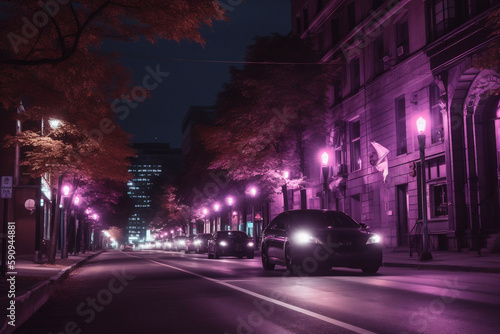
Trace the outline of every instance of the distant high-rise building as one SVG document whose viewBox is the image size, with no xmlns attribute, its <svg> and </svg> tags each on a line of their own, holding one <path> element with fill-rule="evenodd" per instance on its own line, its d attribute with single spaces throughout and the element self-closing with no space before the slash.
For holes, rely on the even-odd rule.
<svg viewBox="0 0 500 334">
<path fill-rule="evenodd" d="M 127 234 L 130 241 L 137 242 L 142 242 L 147 240 L 147 228 L 154 213 L 154 209 L 152 206 L 152 193 L 155 186 L 162 176 L 175 176 L 179 173 L 181 166 L 181 150 L 173 148 L 167 143 L 140 143 L 133 146 L 137 150 L 137 154 L 128 171 L 134 175 L 133 180 L 128 182 L 128 194 L 133 201 L 134 205 L 134 209 L 132 214 L 128 220 Z"/>
</svg>

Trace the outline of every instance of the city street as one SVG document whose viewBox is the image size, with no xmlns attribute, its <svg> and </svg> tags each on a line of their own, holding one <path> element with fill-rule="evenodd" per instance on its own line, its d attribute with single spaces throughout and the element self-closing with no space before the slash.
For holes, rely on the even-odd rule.
<svg viewBox="0 0 500 334">
<path fill-rule="evenodd" d="M 337 269 L 321 275 L 309 277 L 291 277 L 282 266 L 273 271 L 263 271 L 259 256 L 251 260 L 234 258 L 208 259 L 206 254 L 189 254 L 153 250 L 128 252 L 110 251 L 102 253 L 71 273 L 54 295 L 33 317 L 14 333 L 274 333 L 496 333 L 500 324 L 497 311 L 500 305 L 500 275 L 381 267 L 377 275 L 365 276 L 359 270 Z"/>
</svg>

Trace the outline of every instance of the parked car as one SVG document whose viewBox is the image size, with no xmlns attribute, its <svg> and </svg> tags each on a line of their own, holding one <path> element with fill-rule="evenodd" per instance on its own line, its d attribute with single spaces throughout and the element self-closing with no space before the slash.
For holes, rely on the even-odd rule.
<svg viewBox="0 0 500 334">
<path fill-rule="evenodd" d="M 208 241 L 212 236 L 212 234 L 208 233 L 200 233 L 194 238 L 195 252 L 198 253 L 206 253 L 208 250 Z"/>
<path fill-rule="evenodd" d="M 133 251 L 134 249 L 134 244 L 132 243 L 127 243 L 129 244 L 124 244 L 122 247 L 122 251 Z"/>
<path fill-rule="evenodd" d="M 185 240 L 185 253 L 195 252 L 194 236 L 187 236 Z"/>
<path fill-rule="evenodd" d="M 173 239 L 171 238 L 169 238 L 165 240 L 163 244 L 163 250 L 172 250 L 173 248 Z"/>
<path fill-rule="evenodd" d="M 382 251 L 381 238 L 376 234 L 370 232 L 365 224 L 359 224 L 346 214 L 340 211 L 314 210 L 294 210 L 284 212 L 275 217 L 263 231 L 261 249 L 262 265 L 265 270 L 273 270 L 276 265 L 284 265 L 290 272 L 299 273 L 311 273 L 323 270 L 328 270 L 334 267 L 344 267 L 360 269 L 365 273 L 372 274 L 377 272 L 382 263 Z"/>
<path fill-rule="evenodd" d="M 221 256 L 236 256 L 240 258 L 245 256 L 250 259 L 254 258 L 254 254 L 255 246 L 253 241 L 245 232 L 239 231 L 216 231 L 208 241 L 208 258 L 218 258 Z"/>
<path fill-rule="evenodd" d="M 172 250 L 180 252 L 180 251 L 185 249 L 185 245 L 186 237 L 184 236 L 174 236 L 173 239 L 173 243 Z"/>
</svg>

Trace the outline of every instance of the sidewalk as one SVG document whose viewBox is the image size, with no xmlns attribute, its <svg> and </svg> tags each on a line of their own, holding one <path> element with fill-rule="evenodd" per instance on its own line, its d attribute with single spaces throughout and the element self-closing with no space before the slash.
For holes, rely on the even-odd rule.
<svg viewBox="0 0 500 334">
<path fill-rule="evenodd" d="M 89 259 L 103 251 L 97 251 L 76 255 L 71 255 L 66 259 L 60 259 L 60 254 L 57 255 L 56 264 L 52 265 L 48 264 L 40 264 L 34 262 L 34 255 L 19 255 L 16 257 L 15 274 L 9 275 L 9 270 L 5 278 L 1 278 L 0 285 L 0 291 L 6 291 L 0 297 L 0 309 L 7 309 L 14 299 L 9 296 L 10 292 L 15 292 L 15 327 L 8 325 L 9 317 L 2 318 L 0 321 L 0 334 L 4 334 L 10 333 L 17 328 L 28 319 L 48 300 L 54 287 L 59 284 L 68 276 L 70 272 L 82 265 Z M 14 284 L 6 280 L 11 277 L 15 277 Z M 10 311 L 6 311 L 8 316 Z"/>
<path fill-rule="evenodd" d="M 429 261 L 421 261 L 415 252 L 411 258 L 409 252 L 395 251 L 386 248 L 383 255 L 383 266 L 388 267 L 401 267 L 421 269 L 430 269 L 456 271 L 482 272 L 485 273 L 500 273 L 500 253 L 483 253 L 480 255 L 474 251 L 464 251 L 460 252 L 452 251 L 431 251 L 433 259 Z"/>
</svg>

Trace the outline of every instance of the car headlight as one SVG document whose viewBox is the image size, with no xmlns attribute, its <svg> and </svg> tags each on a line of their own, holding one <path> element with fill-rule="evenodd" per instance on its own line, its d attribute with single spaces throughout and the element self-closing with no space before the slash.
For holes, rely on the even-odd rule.
<svg viewBox="0 0 500 334">
<path fill-rule="evenodd" d="M 304 231 L 300 231 L 300 232 L 295 233 L 292 238 L 295 242 L 299 244 L 314 243 L 320 243 L 319 238 L 318 240 L 315 236 L 314 238 L 310 233 Z"/>
<path fill-rule="evenodd" d="M 227 246 L 227 242 L 225 241 L 221 241 L 220 240 L 219 245 L 224 247 Z"/>
<path fill-rule="evenodd" d="M 367 240 L 366 244 L 371 244 L 380 243 L 381 241 L 381 237 L 379 235 L 375 234 L 373 234 L 373 236 L 372 234 L 368 240 Z"/>
<path fill-rule="evenodd" d="M 254 245 L 254 243 L 252 242 L 250 242 L 246 245 L 249 247 L 253 247 Z"/>
<path fill-rule="evenodd" d="M 201 241 L 199 240 L 197 240 L 193 243 L 196 245 L 200 245 L 201 243 Z"/>
</svg>

